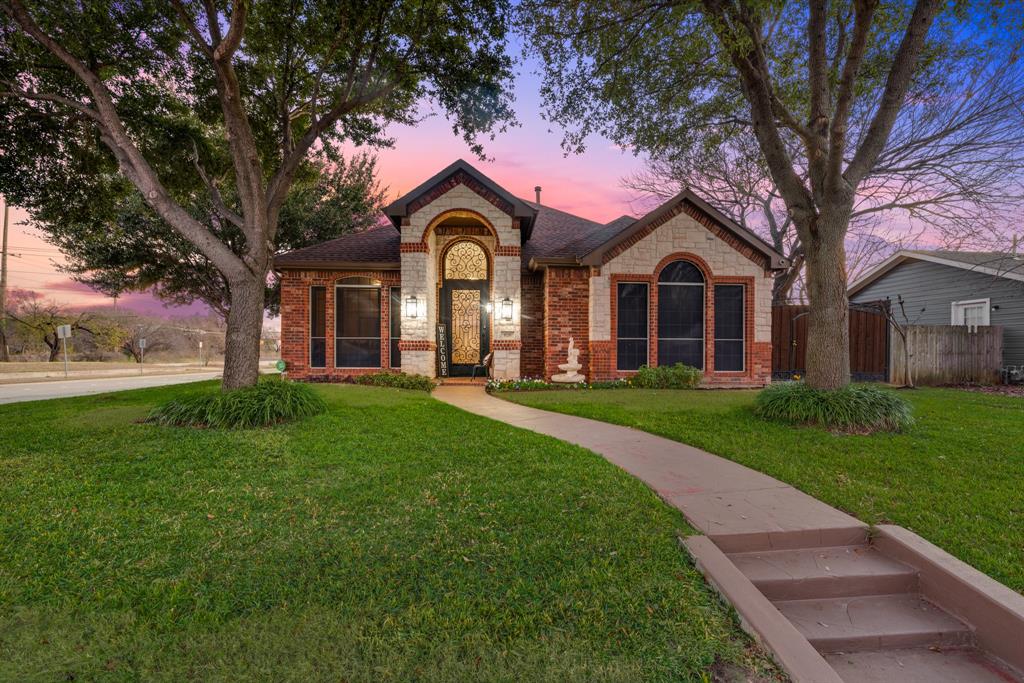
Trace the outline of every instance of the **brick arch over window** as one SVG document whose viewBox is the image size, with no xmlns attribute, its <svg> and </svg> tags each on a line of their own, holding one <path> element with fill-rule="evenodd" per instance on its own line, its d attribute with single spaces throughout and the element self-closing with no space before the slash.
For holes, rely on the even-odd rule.
<svg viewBox="0 0 1024 683">
<path fill-rule="evenodd" d="M 486 228 L 495 241 L 495 249 L 500 248 L 500 241 L 497 229 L 494 226 L 483 214 L 471 209 L 458 208 L 444 211 L 433 218 L 426 226 L 421 237 L 421 244 L 426 245 L 429 236 L 440 224 L 446 220 L 453 218 L 458 218 L 471 219 L 477 222 L 481 225 Z M 464 236 L 468 238 L 471 236 Z"/>
<path fill-rule="evenodd" d="M 650 360 L 655 366 L 660 362 L 658 356 L 659 294 L 659 284 L 663 270 L 672 263 L 679 261 L 686 261 L 697 267 L 704 279 L 703 320 L 704 347 L 703 358 L 704 371 L 707 375 L 713 366 L 713 358 L 708 349 L 708 340 L 713 340 L 713 313 L 714 273 L 706 261 L 696 254 L 681 251 L 672 253 L 661 259 L 652 273 L 651 280 L 649 309 L 651 338 L 649 346 Z"/>
</svg>

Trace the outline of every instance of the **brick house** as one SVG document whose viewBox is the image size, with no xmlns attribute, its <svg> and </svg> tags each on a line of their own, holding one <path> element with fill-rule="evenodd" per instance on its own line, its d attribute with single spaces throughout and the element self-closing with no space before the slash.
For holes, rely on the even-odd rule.
<svg viewBox="0 0 1024 683">
<path fill-rule="evenodd" d="M 682 362 L 703 369 L 707 385 L 764 385 L 771 376 L 771 295 L 773 270 L 785 266 L 784 257 L 687 190 L 637 220 L 627 216 L 602 224 L 540 204 L 540 187 L 535 203 L 518 198 L 460 159 L 384 209 L 389 223 L 276 257 L 275 269 L 281 277 L 282 354 L 291 378 L 335 378 L 387 368 L 435 377 L 467 375 L 491 352 L 494 377 L 551 377 L 565 361 L 569 338 L 573 336 L 588 380 L 628 377 L 641 366 Z"/>
</svg>

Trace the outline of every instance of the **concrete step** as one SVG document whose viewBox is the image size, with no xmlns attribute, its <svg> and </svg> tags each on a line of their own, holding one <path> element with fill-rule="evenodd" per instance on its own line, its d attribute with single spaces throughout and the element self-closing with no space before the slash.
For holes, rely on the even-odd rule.
<svg viewBox="0 0 1024 683">
<path fill-rule="evenodd" d="M 729 558 L 765 596 L 772 600 L 792 600 L 906 593 L 917 592 L 917 570 L 881 554 L 868 545 L 849 546 L 749 552 L 729 554 Z"/>
<path fill-rule="evenodd" d="M 925 647 L 973 646 L 973 637 L 969 627 L 915 593 L 907 594 L 776 601 L 775 606 L 819 652 L 828 653 Z"/>
<path fill-rule="evenodd" d="M 892 650 L 826 654 L 825 659 L 845 682 L 856 683 L 1013 683 L 1021 681 L 1020 674 L 1004 663 L 974 648 L 918 648 Z"/>
</svg>

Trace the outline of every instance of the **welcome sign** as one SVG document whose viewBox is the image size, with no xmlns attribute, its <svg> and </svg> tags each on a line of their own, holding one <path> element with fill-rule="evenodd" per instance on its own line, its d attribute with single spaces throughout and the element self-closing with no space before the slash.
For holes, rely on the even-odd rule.
<svg viewBox="0 0 1024 683">
<path fill-rule="evenodd" d="M 439 377 L 449 377 L 449 372 L 447 326 L 440 322 L 437 326 L 437 373 Z"/>
</svg>

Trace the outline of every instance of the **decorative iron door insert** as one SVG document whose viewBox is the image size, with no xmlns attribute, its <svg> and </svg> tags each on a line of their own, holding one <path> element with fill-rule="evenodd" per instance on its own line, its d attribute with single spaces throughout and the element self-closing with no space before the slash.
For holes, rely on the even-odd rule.
<svg viewBox="0 0 1024 683">
<path fill-rule="evenodd" d="M 470 375 L 474 366 L 480 364 L 483 358 L 489 351 L 489 317 L 487 306 L 489 295 L 487 258 L 481 245 L 470 241 L 460 241 L 450 246 L 445 253 L 442 273 L 444 277 L 441 292 L 441 322 L 448 329 L 447 342 L 450 362 L 449 369 L 451 376 Z"/>
</svg>

